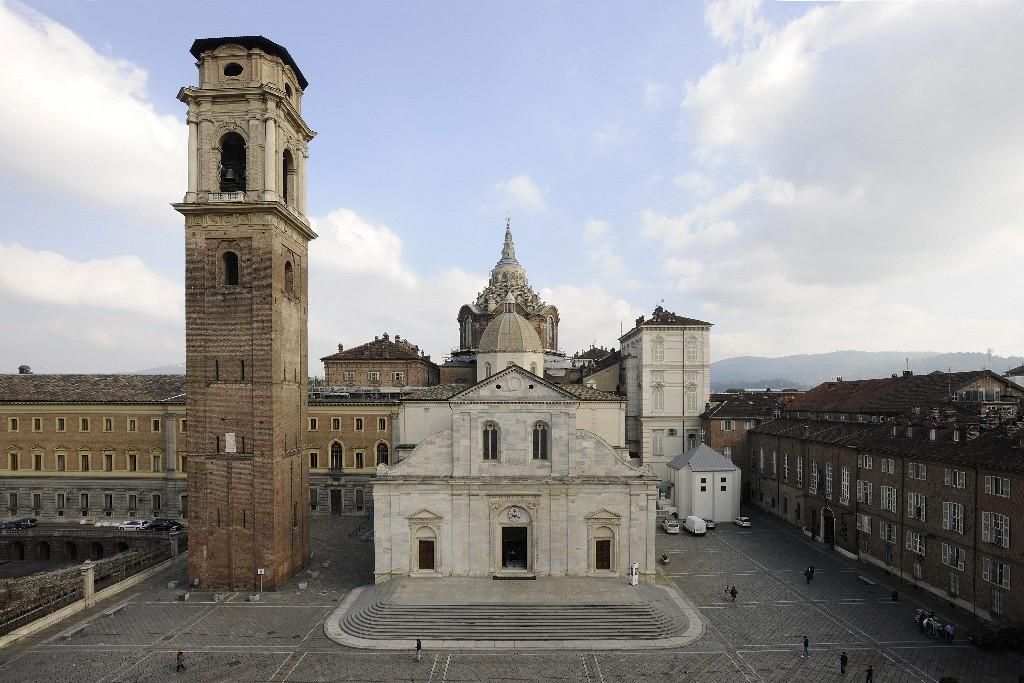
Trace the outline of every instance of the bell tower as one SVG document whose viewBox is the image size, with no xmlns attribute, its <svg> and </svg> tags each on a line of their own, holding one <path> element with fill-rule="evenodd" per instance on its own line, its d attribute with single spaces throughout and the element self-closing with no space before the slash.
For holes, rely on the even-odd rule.
<svg viewBox="0 0 1024 683">
<path fill-rule="evenodd" d="M 189 579 L 203 588 L 273 589 L 304 565 L 309 555 L 308 470 L 299 449 L 307 418 L 307 266 L 309 241 L 316 237 L 306 217 L 305 163 L 308 143 L 316 135 L 301 118 L 301 103 L 307 81 L 286 49 L 261 36 L 196 39 L 190 52 L 197 61 L 198 85 L 181 88 L 177 98 L 188 107 L 188 186 L 183 202 L 173 205 L 186 219 L 186 385 L 189 523 Z"/>
</svg>

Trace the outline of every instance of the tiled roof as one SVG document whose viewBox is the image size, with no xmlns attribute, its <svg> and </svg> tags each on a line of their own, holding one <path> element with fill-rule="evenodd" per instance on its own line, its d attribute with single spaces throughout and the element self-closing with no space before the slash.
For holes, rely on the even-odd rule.
<svg viewBox="0 0 1024 683">
<path fill-rule="evenodd" d="M 723 401 L 718 405 L 713 407 L 704 413 L 703 417 L 710 419 L 762 418 L 771 417 L 774 411 L 784 406 L 784 400 L 782 395 L 772 392 L 743 392 L 711 397 Z"/>
<path fill-rule="evenodd" d="M 735 471 L 739 468 L 731 461 L 704 443 L 702 443 L 675 457 L 668 466 L 679 471 L 689 464 L 693 472 L 730 471 Z"/>
<path fill-rule="evenodd" d="M 320 361 L 349 360 L 419 360 L 434 365 L 429 359 L 421 355 L 419 347 L 403 339 L 396 338 L 392 340 L 386 332 L 382 337 L 378 337 L 373 341 L 323 357 Z"/>
<path fill-rule="evenodd" d="M 642 316 L 636 319 L 635 327 L 631 330 L 626 332 L 621 339 L 644 326 L 651 325 L 705 326 L 710 327 L 712 323 L 682 316 L 677 315 L 673 312 L 666 310 L 661 306 L 657 306 L 649 319 Z"/>
<path fill-rule="evenodd" d="M 1006 382 L 1007 380 L 988 370 L 950 373 L 935 372 L 924 375 L 901 376 L 881 379 L 849 380 L 826 382 L 809 390 L 788 404 L 787 410 L 826 412 L 874 413 L 883 414 L 904 413 L 913 408 L 946 401 L 951 393 L 984 377 L 990 376 Z"/>
<path fill-rule="evenodd" d="M 185 375 L 94 375 L 72 374 L 0 374 L 0 403 L 108 403 L 119 404 L 142 403 L 163 403 L 184 404 L 186 380 Z"/>
<path fill-rule="evenodd" d="M 1024 364 L 1015 368 L 1008 370 L 1006 374 L 1008 376 L 1024 376 Z"/>
<path fill-rule="evenodd" d="M 585 369 L 586 374 L 590 375 L 605 369 L 621 362 L 621 353 L 618 349 L 613 351 L 604 356 L 591 365 L 590 367 Z"/>
<path fill-rule="evenodd" d="M 466 384 L 442 384 L 426 388 L 409 396 L 406 400 L 411 401 L 440 401 L 447 400 L 456 394 L 468 388 Z"/>
<path fill-rule="evenodd" d="M 782 418 L 759 426 L 753 432 L 843 447 L 885 455 L 912 457 L 969 467 L 976 467 L 1000 471 L 1024 472 L 1024 430 L 1019 423 L 979 430 L 960 423 L 960 441 L 953 441 L 953 424 L 933 424 L 921 421 L 912 424 L 908 421 L 881 423 L 840 423 Z M 936 439 L 932 441 L 929 434 L 932 428 L 936 429 Z M 907 425 L 912 426 L 911 437 L 906 436 Z"/>
<path fill-rule="evenodd" d="M 574 358 L 599 360 L 603 358 L 616 350 L 609 350 L 603 347 L 590 346 L 590 348 L 584 351 L 574 354 Z"/>
<path fill-rule="evenodd" d="M 625 401 L 625 397 L 615 394 L 603 391 L 580 384 L 559 384 L 558 387 L 572 394 L 581 400 L 590 401 L 614 401 L 618 402 Z"/>
</svg>

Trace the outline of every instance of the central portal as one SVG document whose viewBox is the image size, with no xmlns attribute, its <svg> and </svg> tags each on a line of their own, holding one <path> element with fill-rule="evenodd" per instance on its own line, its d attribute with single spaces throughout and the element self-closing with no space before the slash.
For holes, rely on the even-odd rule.
<svg viewBox="0 0 1024 683">
<path fill-rule="evenodd" d="M 504 526 L 502 530 L 502 565 L 504 569 L 524 570 L 528 569 L 527 559 L 528 555 L 527 527 L 520 527 Z"/>
</svg>

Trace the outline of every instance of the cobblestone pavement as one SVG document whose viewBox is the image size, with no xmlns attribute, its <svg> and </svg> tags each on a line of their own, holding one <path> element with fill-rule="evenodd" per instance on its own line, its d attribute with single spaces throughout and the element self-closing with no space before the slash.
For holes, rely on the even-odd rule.
<svg viewBox="0 0 1024 683">
<path fill-rule="evenodd" d="M 321 516 L 313 521 L 313 562 L 277 592 L 263 594 L 258 602 L 248 602 L 248 593 L 193 594 L 190 603 L 179 602 L 180 588 L 168 588 L 168 580 L 185 584 L 182 566 L 0 652 L 0 680 L 60 682 L 207 681 L 321 681 L 510 682 L 514 681 L 739 683 L 863 681 L 866 666 L 873 665 L 876 682 L 926 683 L 951 675 L 961 683 L 1015 682 L 1024 672 L 1024 659 L 1012 653 L 982 651 L 961 641 L 950 646 L 923 637 L 912 620 L 914 608 L 923 605 L 953 619 L 963 633 L 971 617 L 884 575 L 875 568 L 837 556 L 778 521 L 753 512 L 754 528 L 741 530 L 725 523 L 705 537 L 658 535 L 659 551 L 672 557 L 661 578 L 674 584 L 700 609 L 707 628 L 705 636 L 681 649 L 666 651 L 483 653 L 427 651 L 418 663 L 413 653 L 355 651 L 339 646 L 325 637 L 322 623 L 351 589 L 372 582 L 372 544 L 348 537 L 360 519 Z M 185 651 L 186 672 L 175 673 L 175 652 Z M 840 676 L 838 658 L 845 650 L 850 660 L 847 676 Z M 798 656 L 804 634 L 812 641 L 810 657 Z M 58 634 L 82 622 L 87 627 L 65 640 Z M 102 614 L 109 606 L 128 600 L 128 606 L 109 617 Z M 818 570 L 808 586 L 801 571 L 812 563 Z M 724 591 L 732 584 L 740 591 L 735 605 Z M 901 602 L 889 600 L 893 587 L 901 592 Z"/>
</svg>

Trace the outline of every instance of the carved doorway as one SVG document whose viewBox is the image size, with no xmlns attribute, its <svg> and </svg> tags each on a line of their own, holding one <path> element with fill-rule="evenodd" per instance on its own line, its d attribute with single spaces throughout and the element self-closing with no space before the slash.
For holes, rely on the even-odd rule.
<svg viewBox="0 0 1024 683">
<path fill-rule="evenodd" d="M 435 544 L 433 540 L 418 540 L 418 570 L 435 571 Z"/>
<path fill-rule="evenodd" d="M 502 531 L 502 569 L 524 570 L 528 569 L 528 528 L 523 526 L 503 526 Z"/>
<path fill-rule="evenodd" d="M 597 570 L 610 570 L 612 566 L 611 559 L 611 539 L 601 539 L 596 541 L 595 558 L 595 566 Z"/>
</svg>

